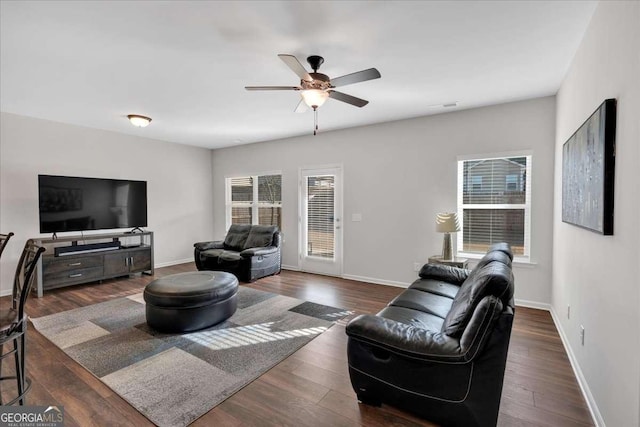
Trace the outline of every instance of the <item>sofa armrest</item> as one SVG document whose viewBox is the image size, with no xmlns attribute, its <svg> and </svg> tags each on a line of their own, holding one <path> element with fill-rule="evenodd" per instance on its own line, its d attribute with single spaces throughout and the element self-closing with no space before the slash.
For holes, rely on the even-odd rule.
<svg viewBox="0 0 640 427">
<path fill-rule="evenodd" d="M 208 242 L 200 242 L 194 243 L 194 247 L 198 250 L 202 251 L 210 249 L 223 249 L 224 247 L 224 242 L 222 241 L 210 241 Z"/>
<path fill-rule="evenodd" d="M 429 361 L 453 363 L 458 362 L 466 362 L 465 356 L 461 351 L 459 339 L 448 336 L 438 331 L 433 331 L 402 323 L 393 320 L 371 315 L 360 315 L 349 322 L 346 328 L 346 333 L 350 337 L 407 357 Z"/>
<path fill-rule="evenodd" d="M 421 269 L 418 276 L 424 279 L 432 279 L 439 280 L 458 285 L 461 285 L 467 278 L 472 270 L 439 264 L 425 264 Z"/>
<path fill-rule="evenodd" d="M 249 258 L 255 256 L 266 255 L 276 253 L 278 250 L 278 248 L 274 246 L 267 247 L 261 247 L 249 248 L 244 250 L 239 253 L 244 258 Z"/>
</svg>

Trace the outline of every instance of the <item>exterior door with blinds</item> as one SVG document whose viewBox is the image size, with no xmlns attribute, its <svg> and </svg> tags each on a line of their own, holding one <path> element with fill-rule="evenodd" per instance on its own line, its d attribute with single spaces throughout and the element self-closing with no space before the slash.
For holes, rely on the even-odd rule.
<svg viewBox="0 0 640 427">
<path fill-rule="evenodd" d="M 321 169 L 301 169 L 300 189 L 300 266 L 303 271 L 322 274 L 339 276 L 342 272 L 342 175 L 341 167 Z"/>
</svg>

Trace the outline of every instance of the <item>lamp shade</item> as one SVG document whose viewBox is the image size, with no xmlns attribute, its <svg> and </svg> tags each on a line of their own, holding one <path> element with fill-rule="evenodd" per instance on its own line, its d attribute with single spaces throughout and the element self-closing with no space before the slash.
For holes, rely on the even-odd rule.
<svg viewBox="0 0 640 427">
<path fill-rule="evenodd" d="M 436 231 L 443 233 L 448 233 L 460 231 L 460 228 L 457 215 L 456 213 L 438 213 L 436 219 Z"/>
<path fill-rule="evenodd" d="M 310 107 L 318 107 L 322 106 L 329 96 L 328 92 L 318 89 L 307 89 L 301 91 L 301 95 L 305 103 Z"/>
</svg>

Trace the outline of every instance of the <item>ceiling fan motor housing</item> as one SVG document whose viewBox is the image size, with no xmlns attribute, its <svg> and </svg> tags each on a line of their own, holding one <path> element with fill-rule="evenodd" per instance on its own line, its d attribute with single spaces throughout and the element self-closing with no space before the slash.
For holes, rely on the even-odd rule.
<svg viewBox="0 0 640 427">
<path fill-rule="evenodd" d="M 331 88 L 330 79 L 327 75 L 321 73 L 313 72 L 308 74 L 312 77 L 312 81 L 301 80 L 300 84 L 303 90 L 310 89 L 316 89 L 325 90 Z"/>
</svg>

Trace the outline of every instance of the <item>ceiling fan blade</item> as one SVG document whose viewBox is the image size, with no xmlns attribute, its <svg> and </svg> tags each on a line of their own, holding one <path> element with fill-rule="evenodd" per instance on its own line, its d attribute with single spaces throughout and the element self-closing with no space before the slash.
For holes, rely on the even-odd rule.
<svg viewBox="0 0 640 427">
<path fill-rule="evenodd" d="M 297 87 L 289 86 L 245 86 L 245 89 L 249 91 L 266 90 L 299 90 L 302 88 L 295 86 Z"/>
<path fill-rule="evenodd" d="M 296 113 L 303 113 L 307 111 L 308 109 L 308 107 L 306 103 L 301 99 L 294 111 Z"/>
<path fill-rule="evenodd" d="M 299 62 L 295 56 L 287 54 L 279 54 L 278 57 L 296 74 L 303 80 L 311 82 L 313 80 L 303 65 Z"/>
<path fill-rule="evenodd" d="M 333 87 L 337 87 L 356 83 L 369 80 L 376 79 L 382 77 L 378 70 L 374 68 L 369 68 L 371 69 L 364 70 L 346 75 L 331 79 L 331 84 Z"/>
<path fill-rule="evenodd" d="M 329 97 L 358 107 L 363 107 L 369 103 L 369 101 L 346 94 L 341 92 L 335 91 L 329 91 Z"/>
</svg>

